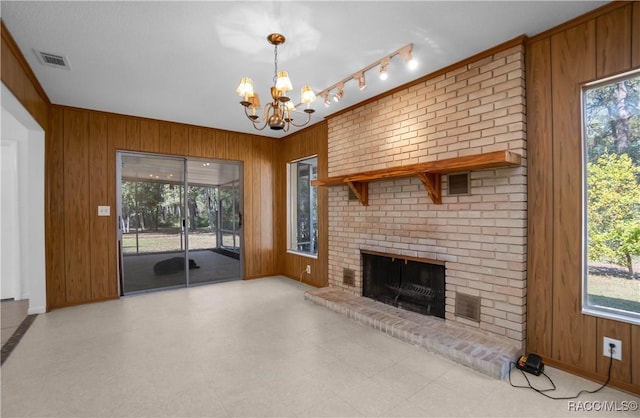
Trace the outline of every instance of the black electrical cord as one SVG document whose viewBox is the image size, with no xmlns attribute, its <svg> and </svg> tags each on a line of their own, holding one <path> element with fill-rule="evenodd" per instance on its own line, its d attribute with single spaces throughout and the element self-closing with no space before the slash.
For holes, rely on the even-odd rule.
<svg viewBox="0 0 640 418">
<path fill-rule="evenodd" d="M 519 388 L 526 388 L 531 389 L 540 394 L 548 398 L 555 400 L 569 400 L 578 398 L 581 394 L 586 393 L 592 394 L 598 392 L 608 385 L 611 377 L 611 372 L 613 360 L 613 349 L 610 349 L 610 360 L 608 369 L 608 373 L 606 381 L 598 388 L 592 391 L 584 390 L 579 391 L 575 396 L 561 397 L 556 397 L 549 395 L 545 392 L 555 391 L 556 387 L 554 383 L 550 377 L 543 372 L 542 373 L 548 380 L 551 384 L 552 388 L 543 389 L 539 389 L 533 386 L 529 380 L 525 372 L 522 369 L 521 372 L 527 382 L 528 386 L 522 385 L 514 385 L 511 380 L 511 373 L 512 369 L 510 367 L 509 374 L 509 382 L 512 387 Z M 515 367 L 516 363 L 512 362 L 511 363 Z"/>
</svg>

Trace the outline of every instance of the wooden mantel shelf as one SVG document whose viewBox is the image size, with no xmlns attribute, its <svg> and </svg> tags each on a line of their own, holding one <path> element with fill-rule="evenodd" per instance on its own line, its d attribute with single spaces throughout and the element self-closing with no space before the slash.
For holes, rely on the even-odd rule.
<svg viewBox="0 0 640 418">
<path fill-rule="evenodd" d="M 368 206 L 368 183 L 372 181 L 416 176 L 420 179 L 432 200 L 436 204 L 442 204 L 441 189 L 441 175 L 458 172 L 469 171 L 492 168 L 521 166 L 521 155 L 510 151 L 497 151 L 486 153 L 453 158 L 396 167 L 374 170 L 321 179 L 312 181 L 313 186 L 334 186 L 347 185 L 353 192 L 364 206 Z"/>
</svg>

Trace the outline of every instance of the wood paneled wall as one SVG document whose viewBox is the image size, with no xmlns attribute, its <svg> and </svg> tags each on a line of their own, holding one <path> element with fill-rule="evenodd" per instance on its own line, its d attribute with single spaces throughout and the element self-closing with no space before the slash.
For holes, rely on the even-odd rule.
<svg viewBox="0 0 640 418">
<path fill-rule="evenodd" d="M 538 353 L 550 364 L 599 380 L 606 379 L 609 361 L 602 353 L 602 337 L 608 336 L 622 341 L 622 362 L 613 361 L 612 384 L 640 394 L 640 326 L 581 314 L 582 286 L 581 256 L 582 236 L 582 172 L 581 143 L 581 84 L 596 79 L 640 67 L 640 3 L 615 3 L 530 39 L 527 45 L 527 112 L 529 169 L 528 176 L 528 308 L 527 329 L 528 351 Z"/>
<path fill-rule="evenodd" d="M 276 254 L 274 165 L 276 141 L 270 138 L 173 123 L 58 106 L 51 106 L 51 126 L 50 139 L 47 145 L 47 163 L 46 174 L 49 205 L 47 209 L 50 227 L 46 238 L 55 242 L 48 254 L 47 295 L 49 308 L 53 308 L 108 299 L 117 298 L 116 205 L 116 151 L 121 150 L 239 161 L 243 162 L 244 212 L 244 278 L 256 278 L 279 273 Z M 97 217 L 97 208 L 100 204 L 112 206 L 112 217 Z"/>
<path fill-rule="evenodd" d="M 318 205 L 318 258 L 306 257 L 287 252 L 287 231 L 286 227 L 287 211 L 287 192 L 286 163 L 314 155 L 318 156 L 318 178 L 328 177 L 328 161 L 327 122 L 322 122 L 284 138 L 278 145 L 276 198 L 277 204 L 276 212 L 279 223 L 277 237 L 277 246 L 279 257 L 279 271 L 289 277 L 317 287 L 328 286 L 328 187 L 317 187 Z M 311 275 L 303 273 L 307 265 L 311 265 Z"/>
<path fill-rule="evenodd" d="M 255 136 L 145 119 L 52 106 L 7 30 L 2 23 L 1 79 L 46 131 L 46 228 L 47 300 L 50 308 L 117 297 L 116 276 L 115 217 L 97 218 L 95 209 L 100 203 L 115 206 L 115 149 L 244 161 L 245 278 L 282 273 L 297 280 L 307 263 L 312 265 L 312 276 L 302 278 L 314 286 L 325 286 L 327 277 L 326 198 L 324 188 L 319 188 L 320 226 L 320 246 L 317 260 L 286 253 L 286 162 L 318 153 L 320 176 L 327 176 L 327 126 L 323 123 L 292 135 L 279 142 Z M 581 293 L 580 260 L 581 231 L 579 150 L 580 132 L 579 83 L 640 66 L 640 3 L 615 3 L 531 39 L 527 43 L 529 224 L 527 350 L 541 354 L 546 362 L 601 381 L 606 375 L 607 359 L 600 354 L 603 334 L 623 341 L 623 361 L 614 365 L 612 380 L 614 385 L 639 393 L 640 382 L 640 327 L 584 315 L 580 313 Z"/>
<path fill-rule="evenodd" d="M 1 64 L 0 68 L 1 80 L 7 87 L 29 112 L 42 128 L 46 131 L 48 126 L 48 113 L 50 101 L 26 61 L 22 53 L 18 48 L 10 33 L 2 22 L 0 25 L 1 31 L 0 60 Z"/>
</svg>

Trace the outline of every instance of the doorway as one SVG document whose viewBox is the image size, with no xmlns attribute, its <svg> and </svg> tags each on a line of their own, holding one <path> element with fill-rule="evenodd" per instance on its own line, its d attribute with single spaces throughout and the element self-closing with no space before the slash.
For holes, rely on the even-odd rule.
<svg viewBox="0 0 640 418">
<path fill-rule="evenodd" d="M 28 314 L 46 313 L 45 229 L 45 132 L 20 102 L 4 84 L 1 83 L 1 111 L 0 166 L 0 192 L 2 196 L 0 207 L 0 238 L 2 249 L 0 256 L 0 299 L 28 300 Z"/>
<path fill-rule="evenodd" d="M 241 232 L 242 220 L 241 193 L 241 162 L 198 159 L 139 153 L 119 152 L 117 156 L 118 180 L 118 244 L 120 264 L 120 295 L 241 279 L 242 275 L 240 262 L 242 253 Z M 233 194 L 231 190 L 235 191 L 236 199 L 231 206 L 226 202 Z M 233 239 L 227 238 L 230 232 Z"/>
</svg>

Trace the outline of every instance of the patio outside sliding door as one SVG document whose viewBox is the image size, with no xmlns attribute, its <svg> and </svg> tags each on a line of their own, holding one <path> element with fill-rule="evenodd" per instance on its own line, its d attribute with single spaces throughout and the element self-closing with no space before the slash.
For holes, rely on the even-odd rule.
<svg viewBox="0 0 640 418">
<path fill-rule="evenodd" d="M 200 268 L 189 270 L 188 281 L 189 285 L 193 285 L 239 279 L 241 275 L 240 250 L 240 227 L 241 211 L 239 190 L 241 166 L 238 162 L 215 160 L 190 159 L 187 163 L 188 197 L 188 228 L 189 256 Z"/>
<path fill-rule="evenodd" d="M 241 163 L 233 161 L 196 159 L 124 152 L 119 152 L 118 157 L 118 246 L 120 254 L 120 287 L 122 295 L 132 293 L 241 279 L 242 275 L 240 259 L 242 253 L 241 238 L 242 205 L 241 192 Z"/>
<path fill-rule="evenodd" d="M 186 219 L 186 208 L 185 159 L 138 154 L 120 153 L 119 157 L 120 179 L 120 207 L 118 231 L 122 265 L 121 276 L 121 293 L 125 294 L 135 292 L 174 287 L 184 287 L 187 283 L 186 270 L 187 238 L 185 229 Z"/>
</svg>

